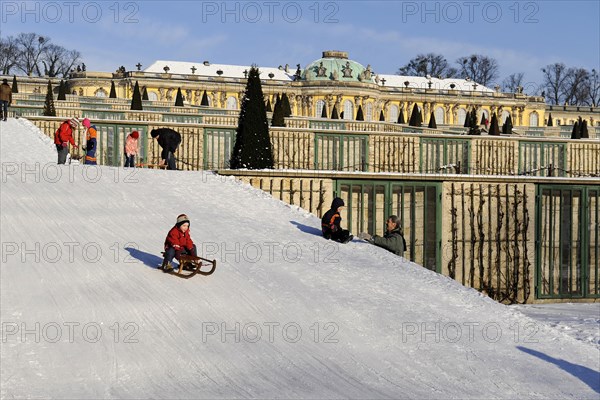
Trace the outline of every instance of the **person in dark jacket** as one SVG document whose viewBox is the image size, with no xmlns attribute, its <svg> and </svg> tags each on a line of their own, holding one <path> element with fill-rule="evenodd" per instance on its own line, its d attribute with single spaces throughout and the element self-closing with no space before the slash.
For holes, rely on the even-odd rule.
<svg viewBox="0 0 600 400">
<path fill-rule="evenodd" d="M 190 221 L 186 214 L 180 214 L 177 218 L 175 226 L 170 230 L 165 240 L 164 246 L 165 252 L 162 267 L 163 271 L 167 272 L 173 269 L 172 264 L 173 257 L 179 260 L 179 256 L 186 254 L 196 256 L 197 252 L 196 246 L 191 239 L 189 227 L 190 227 Z"/>
<path fill-rule="evenodd" d="M 345 204 L 341 198 L 337 197 L 332 202 L 330 210 L 326 212 L 322 219 L 322 232 L 324 238 L 342 243 L 346 243 L 353 239 L 353 237 L 348 230 L 341 229 L 341 221 L 342 219 L 340 215 L 341 211 Z"/>
<path fill-rule="evenodd" d="M 405 250 L 406 252 L 406 243 L 403 235 L 401 231 L 398 217 L 395 215 L 391 215 L 386 222 L 386 234 L 382 237 L 376 235 L 372 236 L 365 232 L 359 233 L 359 238 L 365 240 L 377 246 L 384 248 L 393 253 L 402 257 Z"/>
<path fill-rule="evenodd" d="M 167 170 L 176 170 L 177 168 L 175 163 L 175 159 L 174 154 L 178 147 L 181 142 L 181 137 L 179 133 L 171 129 L 167 128 L 160 128 L 158 129 L 153 129 L 151 132 L 151 137 L 157 139 L 158 143 L 162 149 L 161 156 L 162 164 L 167 164 Z"/>
</svg>

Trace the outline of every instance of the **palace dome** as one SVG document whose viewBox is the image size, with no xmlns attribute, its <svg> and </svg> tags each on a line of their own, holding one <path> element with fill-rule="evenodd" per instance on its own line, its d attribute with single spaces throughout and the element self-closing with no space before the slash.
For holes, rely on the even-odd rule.
<svg viewBox="0 0 600 400">
<path fill-rule="evenodd" d="M 374 74 L 369 65 L 366 69 L 362 64 L 348 59 L 348 53 L 340 51 L 324 51 L 322 58 L 315 60 L 307 66 L 302 73 L 302 80 L 309 81 L 320 81 L 363 82 L 374 83 Z"/>
</svg>

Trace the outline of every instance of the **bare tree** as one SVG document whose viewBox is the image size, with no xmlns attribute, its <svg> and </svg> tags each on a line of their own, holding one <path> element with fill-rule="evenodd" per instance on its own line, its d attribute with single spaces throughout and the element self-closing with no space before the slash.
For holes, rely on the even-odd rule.
<svg viewBox="0 0 600 400">
<path fill-rule="evenodd" d="M 19 49 L 15 38 L 11 36 L 4 38 L 0 38 L 0 70 L 3 75 L 9 75 L 12 68 L 16 66 L 18 62 Z"/>
<path fill-rule="evenodd" d="M 421 76 L 423 77 L 427 76 L 447 78 L 448 77 L 455 77 L 457 74 L 457 70 L 449 65 L 446 59 L 440 54 L 429 53 L 427 54 L 420 54 L 416 57 L 412 59 L 404 66 L 399 69 L 397 73 L 401 75 Z"/>
<path fill-rule="evenodd" d="M 589 86 L 589 99 L 587 104 L 595 107 L 600 104 L 600 79 L 597 69 L 592 69 L 588 82 Z"/>
<path fill-rule="evenodd" d="M 576 105 L 581 105 L 586 104 L 589 99 L 589 72 L 582 68 L 568 68 L 566 76 L 564 90 L 564 99 L 567 104 Z"/>
<path fill-rule="evenodd" d="M 562 63 L 556 63 L 548 65 L 542 69 L 544 76 L 543 86 L 545 87 L 547 101 L 551 104 L 558 105 L 564 102 L 564 98 L 565 86 L 568 73 L 567 67 Z"/>
<path fill-rule="evenodd" d="M 502 91 L 510 93 L 516 93 L 519 87 L 522 87 L 524 77 L 524 73 L 513 73 L 503 80 L 502 85 Z"/>
<path fill-rule="evenodd" d="M 468 78 L 476 82 L 486 86 L 497 78 L 499 66 L 496 60 L 492 58 L 482 55 L 474 54 L 467 57 L 461 57 L 456 61 L 459 66 L 459 75 L 465 78 Z"/>
<path fill-rule="evenodd" d="M 19 59 L 18 68 L 30 76 L 35 72 L 38 76 L 42 75 L 39 67 L 40 59 L 42 55 L 50 44 L 50 39 L 33 33 L 20 33 L 17 38 L 16 41 L 19 48 Z"/>
<path fill-rule="evenodd" d="M 61 46 L 50 44 L 44 52 L 42 62 L 44 66 L 44 74 L 50 77 L 55 77 L 61 75 L 64 77 L 68 74 L 70 70 L 76 63 L 80 61 L 80 52 L 73 50 L 68 50 Z"/>
</svg>

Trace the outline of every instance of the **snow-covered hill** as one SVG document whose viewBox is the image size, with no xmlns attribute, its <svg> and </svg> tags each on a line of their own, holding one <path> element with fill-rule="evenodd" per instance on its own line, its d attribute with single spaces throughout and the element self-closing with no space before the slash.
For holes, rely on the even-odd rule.
<svg viewBox="0 0 600 400">
<path fill-rule="evenodd" d="M 104 167 L 56 166 L 54 146 L 26 120 L 10 120 L 0 125 L 2 175 L 1 206 L 2 265 L 0 272 L 2 338 L 0 376 L 2 398 L 428 398 L 582 398 L 597 399 L 600 394 L 600 348 L 593 343 L 577 340 L 550 325 L 536 321 L 445 278 L 359 240 L 338 246 L 319 237 L 320 220 L 305 211 L 285 204 L 231 178 L 198 172 L 137 170 Z M 157 271 L 164 237 L 180 212 L 190 216 L 192 237 L 207 258 L 216 258 L 219 264 L 214 275 L 183 280 Z"/>
</svg>

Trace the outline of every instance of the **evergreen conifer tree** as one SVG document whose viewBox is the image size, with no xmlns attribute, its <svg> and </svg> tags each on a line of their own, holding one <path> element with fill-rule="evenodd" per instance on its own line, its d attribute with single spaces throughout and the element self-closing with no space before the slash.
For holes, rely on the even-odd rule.
<svg viewBox="0 0 600 400">
<path fill-rule="evenodd" d="M 289 117 L 292 115 L 291 108 L 288 97 L 286 93 L 283 93 L 281 98 L 283 105 L 284 117 Z"/>
<path fill-rule="evenodd" d="M 406 124 L 405 119 L 403 111 L 403 108 L 401 108 L 400 111 L 397 122 L 399 124 Z"/>
<path fill-rule="evenodd" d="M 579 121 L 575 121 L 572 131 L 571 139 L 581 139 L 581 132 L 580 128 Z"/>
<path fill-rule="evenodd" d="M 547 124 L 547 126 L 551 127 L 553 126 L 553 122 L 552 115 L 553 114 L 549 113 Z"/>
<path fill-rule="evenodd" d="M 584 139 L 588 139 L 589 137 L 588 127 L 587 124 L 587 120 L 583 120 L 581 124 L 581 138 Z"/>
<path fill-rule="evenodd" d="M 339 119 L 338 110 L 337 112 L 337 107 L 335 104 L 332 111 L 331 119 Z"/>
<path fill-rule="evenodd" d="M 13 78 L 12 87 L 12 93 L 18 93 L 18 86 L 16 77 L 14 74 Z"/>
<path fill-rule="evenodd" d="M 283 103 L 284 102 L 280 101 L 275 104 L 275 108 L 274 108 L 272 117 L 271 126 L 281 127 L 285 127 L 285 122 L 283 106 Z"/>
<path fill-rule="evenodd" d="M 201 101 L 201 106 L 209 106 L 209 102 L 206 90 L 204 90 Z"/>
<path fill-rule="evenodd" d="M 361 104 L 359 106 L 357 111 L 356 120 L 357 121 L 364 121 L 364 115 Z"/>
<path fill-rule="evenodd" d="M 56 116 L 56 112 L 54 104 L 53 93 L 53 91 L 52 86 L 50 81 L 48 81 L 47 92 L 44 105 L 43 114 L 45 116 Z"/>
<path fill-rule="evenodd" d="M 323 104 L 321 116 L 321 118 L 327 118 L 327 108 L 326 104 Z"/>
<path fill-rule="evenodd" d="M 496 113 L 494 112 L 492 116 L 491 123 L 490 121 L 489 135 L 499 135 L 500 133 L 499 125 L 498 123 L 498 119 Z"/>
<path fill-rule="evenodd" d="M 113 80 L 112 82 L 111 80 L 111 87 L 110 91 L 109 98 L 117 98 L 115 85 Z"/>
<path fill-rule="evenodd" d="M 409 126 L 420 127 L 422 122 L 422 120 L 419 109 L 418 110 L 418 105 L 415 103 L 413 108 L 409 122 Z"/>
<path fill-rule="evenodd" d="M 181 88 L 178 88 L 178 89 L 175 102 L 175 106 L 178 107 L 182 107 L 184 106 L 182 92 L 181 93 Z"/>
<path fill-rule="evenodd" d="M 437 126 L 434 112 L 431 112 L 430 119 L 428 124 L 428 128 L 437 129 Z"/>
<path fill-rule="evenodd" d="M 236 135 L 236 139 L 230 163 L 232 169 L 248 168 L 249 169 L 258 169 L 273 168 L 273 158 L 264 98 L 259 73 L 258 67 L 252 66 L 248 74 L 248 79 L 244 96 L 241 106 Z"/>
<path fill-rule="evenodd" d="M 271 104 L 270 99 L 267 99 L 266 107 L 266 111 L 272 113 L 273 111 Z"/>
<path fill-rule="evenodd" d="M 134 87 L 131 105 L 130 109 L 133 110 L 143 110 L 141 95 L 138 82 L 137 80 L 134 86 Z"/>
<path fill-rule="evenodd" d="M 144 87 L 142 95 L 142 100 L 144 101 L 148 101 L 149 99 L 147 89 L 147 87 Z"/>
<path fill-rule="evenodd" d="M 512 119 L 510 114 L 509 114 L 506 119 L 503 125 L 502 129 L 502 133 L 505 134 L 512 134 L 512 127 L 513 127 L 512 123 Z"/>
<path fill-rule="evenodd" d="M 62 79 L 59 84 L 59 94 L 58 92 L 57 100 L 66 100 L 66 84 Z"/>
<path fill-rule="evenodd" d="M 384 122 L 385 120 L 385 116 L 383 110 L 381 110 L 380 113 L 379 121 L 380 121 Z"/>
</svg>

